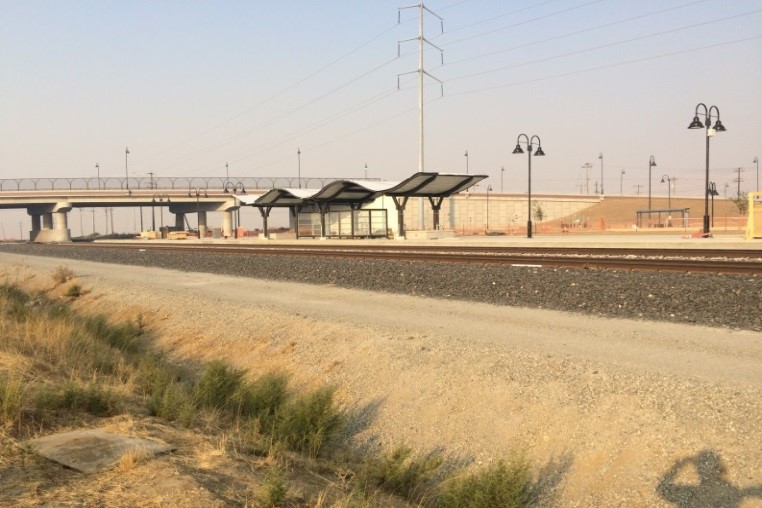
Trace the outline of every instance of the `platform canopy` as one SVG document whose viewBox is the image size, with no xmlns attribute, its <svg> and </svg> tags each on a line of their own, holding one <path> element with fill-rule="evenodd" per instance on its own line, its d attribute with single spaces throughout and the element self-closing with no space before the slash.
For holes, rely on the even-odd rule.
<svg viewBox="0 0 762 508">
<path fill-rule="evenodd" d="M 480 181 L 486 179 L 488 175 L 449 174 L 441 173 L 420 172 L 415 174 L 391 188 L 387 189 L 384 193 L 386 195 L 412 197 L 447 197 L 467 189 L 474 185 Z"/>
<path fill-rule="evenodd" d="M 468 189 L 482 180 L 486 179 L 488 175 L 453 174 L 430 172 L 418 172 L 400 182 L 369 180 L 340 180 L 334 181 L 319 189 L 274 188 L 259 197 L 243 195 L 234 195 L 240 203 L 258 207 L 265 222 L 265 235 L 267 235 L 266 221 L 271 209 L 277 207 L 292 207 L 297 210 L 302 205 L 317 205 L 320 210 L 322 222 L 326 208 L 332 204 L 348 206 L 352 209 L 360 208 L 364 204 L 382 196 L 390 196 L 394 201 L 398 214 L 398 234 L 404 237 L 404 225 L 403 214 L 408 199 L 412 197 L 428 198 L 432 208 L 434 229 L 439 228 L 439 213 L 443 200 L 452 195 Z"/>
</svg>

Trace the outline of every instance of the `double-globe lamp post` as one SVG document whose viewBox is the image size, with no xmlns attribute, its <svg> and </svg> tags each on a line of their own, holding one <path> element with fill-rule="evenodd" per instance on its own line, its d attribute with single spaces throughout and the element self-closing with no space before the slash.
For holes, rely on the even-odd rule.
<svg viewBox="0 0 762 508">
<path fill-rule="evenodd" d="M 527 238 L 532 238 L 532 212 L 531 189 L 531 169 L 532 159 L 533 143 L 536 138 L 537 142 L 537 148 L 534 154 L 536 156 L 544 156 L 545 154 L 542 149 L 540 137 L 535 135 L 530 137 L 523 133 L 518 136 L 516 146 L 512 153 L 515 154 L 521 154 L 525 151 L 521 148 L 522 136 L 527 147 L 528 159 L 528 208 L 527 231 Z"/>
<path fill-rule="evenodd" d="M 657 166 L 655 159 L 652 154 L 649 159 L 649 165 L 648 188 L 648 210 L 650 211 L 652 208 L 652 199 L 651 201 L 652 193 L 652 168 Z M 649 222 L 651 216 L 649 212 Z"/>
<path fill-rule="evenodd" d="M 703 234 L 707 236 L 710 232 L 709 203 L 709 160 L 710 137 L 717 132 L 722 132 L 726 131 L 720 120 L 720 113 L 718 108 L 713 105 L 708 108 L 704 103 L 700 103 L 696 106 L 694 118 L 687 129 L 701 129 L 706 127 L 705 158 L 705 211 L 703 219 Z M 711 125 L 713 110 L 716 121 L 713 127 Z M 699 119 L 699 115 L 703 115 L 705 119 L 705 124 Z M 704 111 L 699 111 L 701 107 Z"/>
</svg>

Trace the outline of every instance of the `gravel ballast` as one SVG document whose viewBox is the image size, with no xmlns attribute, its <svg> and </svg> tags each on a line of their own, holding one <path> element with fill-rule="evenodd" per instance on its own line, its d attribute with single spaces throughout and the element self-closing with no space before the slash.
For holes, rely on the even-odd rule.
<svg viewBox="0 0 762 508">
<path fill-rule="evenodd" d="M 320 257 L 282 256 L 211 252 L 192 252 L 30 244 L 4 244 L 0 251 L 130 265 L 158 267 L 193 272 L 201 272 L 322 285 L 327 284 L 350 288 L 523 307 L 566 311 L 600 316 L 694 324 L 737 329 L 762 331 L 762 286 L 757 276 L 611 270 L 519 267 L 473 264 L 456 264 Z"/>
</svg>

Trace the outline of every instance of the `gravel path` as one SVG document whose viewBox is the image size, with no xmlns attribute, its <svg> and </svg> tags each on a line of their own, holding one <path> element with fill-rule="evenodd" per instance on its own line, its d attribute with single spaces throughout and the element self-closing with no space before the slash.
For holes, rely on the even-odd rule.
<svg viewBox="0 0 762 508">
<path fill-rule="evenodd" d="M 314 284 L 331 284 L 344 287 L 447 299 L 472 301 L 503 305 L 577 312 L 598 316 L 653 320 L 762 331 L 762 284 L 759 277 L 686 273 L 510 267 L 490 265 L 438 264 L 410 261 L 367 260 L 211 253 L 207 254 L 150 250 L 141 252 L 133 249 L 87 248 L 57 245 L 21 244 L 0 245 L 2 251 L 131 265 L 160 267 L 187 271 L 212 273 Z"/>
<path fill-rule="evenodd" d="M 48 273 L 63 263 L 71 268 L 87 293 L 74 304 L 89 312 L 106 312 L 118 319 L 141 317 L 163 347 L 183 357 L 224 358 L 254 372 L 283 367 L 303 382 L 335 383 L 341 400 L 355 411 L 355 440 L 366 447 L 406 443 L 422 450 L 442 449 L 451 457 L 483 465 L 524 449 L 542 488 L 541 506 L 739 506 L 760 506 L 762 491 L 762 334 L 752 331 L 638 320 L 595 318 L 581 314 L 341 288 L 329 282 L 343 279 L 330 271 L 319 285 L 140 267 L 0 254 L 0 263 L 8 277 L 49 281 Z M 333 262 L 255 258 L 247 264 L 280 263 L 309 266 L 322 272 L 338 268 Z M 414 264 L 391 264 L 400 279 L 409 278 Z M 229 256 L 214 256 L 200 264 L 231 262 Z M 381 285 L 384 274 L 368 273 L 362 276 Z M 449 272 L 450 265 L 428 267 L 437 273 Z M 125 262 L 115 251 L 109 261 Z M 478 274 L 481 267 L 462 267 Z M 601 274 L 582 272 L 580 278 Z M 181 258 L 160 258 L 169 263 Z M 291 277 L 312 275 L 292 272 Z"/>
</svg>

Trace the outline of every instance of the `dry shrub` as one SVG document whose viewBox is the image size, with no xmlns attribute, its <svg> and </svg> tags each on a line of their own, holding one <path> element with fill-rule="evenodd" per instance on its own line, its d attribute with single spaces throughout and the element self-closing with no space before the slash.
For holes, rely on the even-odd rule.
<svg viewBox="0 0 762 508">
<path fill-rule="evenodd" d="M 53 282 L 57 285 L 63 284 L 74 278 L 74 274 L 73 270 L 68 267 L 62 265 L 57 267 L 51 276 Z"/>
</svg>

